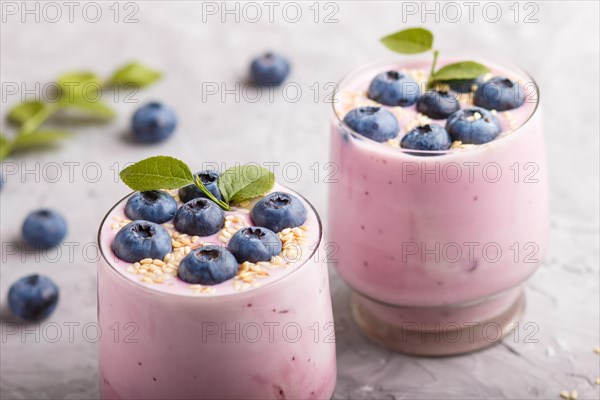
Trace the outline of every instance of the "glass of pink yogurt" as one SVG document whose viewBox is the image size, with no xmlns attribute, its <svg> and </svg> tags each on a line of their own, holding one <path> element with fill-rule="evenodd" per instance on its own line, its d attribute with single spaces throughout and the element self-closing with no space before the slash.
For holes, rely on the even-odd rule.
<svg viewBox="0 0 600 400">
<path fill-rule="evenodd" d="M 497 342 L 517 326 L 525 305 L 522 285 L 538 266 L 547 242 L 549 222 L 547 178 L 541 111 L 537 86 L 529 75 L 517 67 L 474 58 L 492 70 L 482 81 L 492 76 L 505 76 L 519 83 L 525 91 L 524 105 L 505 112 L 491 111 L 499 120 L 502 131 L 496 139 L 484 144 L 466 144 L 455 141 L 449 149 L 441 151 L 407 150 L 400 147 L 401 138 L 416 126 L 433 123 L 445 126 L 446 120 L 433 120 L 417 112 L 416 107 L 384 106 L 368 98 L 367 89 L 372 79 L 381 72 L 395 70 L 410 75 L 420 86 L 422 94 L 431 63 L 429 59 L 406 57 L 365 67 L 348 75 L 340 84 L 331 116 L 331 160 L 339 167 L 338 182 L 330 186 L 328 239 L 339 247 L 335 261 L 337 272 L 353 290 L 352 310 L 357 324 L 368 337 L 390 348 L 407 353 L 427 355 L 450 355 L 479 349 Z M 376 142 L 350 129 L 343 119 L 349 111 L 362 106 L 382 107 L 395 115 L 400 127 L 398 136 L 386 142 Z M 461 109 L 472 107 L 475 84 L 469 93 L 457 94 Z M 438 68 L 457 59 L 443 59 L 438 62 Z"/>
<path fill-rule="evenodd" d="M 98 240 L 102 256 L 98 265 L 98 318 L 102 333 L 99 345 L 100 394 L 102 399 L 331 399 L 336 383 L 335 339 L 327 269 L 322 244 L 322 229 L 320 219 L 314 208 L 301 196 L 277 184 L 273 190 L 293 194 L 303 203 L 307 211 L 306 220 L 302 226 L 282 230 L 278 235 L 283 243 L 283 251 L 268 262 L 241 263 L 235 278 L 213 285 L 189 284 L 178 277 L 177 269 L 181 259 L 195 248 L 211 243 L 224 246 L 238 229 L 253 225 L 249 214 L 257 199 L 240 204 L 225 213 L 225 227 L 215 234 L 204 238 L 177 233 L 171 221 L 162 224 L 171 237 L 174 250 L 161 260 L 149 259 L 134 263 L 126 262 L 116 257 L 110 246 L 117 232 L 129 222 L 124 211 L 128 196 L 115 205 L 107 214 L 100 227 Z M 176 192 L 171 193 L 181 205 Z"/>
</svg>

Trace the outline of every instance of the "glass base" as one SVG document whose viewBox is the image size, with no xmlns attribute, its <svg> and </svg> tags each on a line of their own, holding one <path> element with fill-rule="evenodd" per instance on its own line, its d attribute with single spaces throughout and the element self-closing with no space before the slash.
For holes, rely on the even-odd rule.
<svg viewBox="0 0 600 400">
<path fill-rule="evenodd" d="M 352 298 L 352 310 L 355 321 L 365 335 L 374 341 L 390 349 L 409 354 L 427 356 L 445 356 L 461 354 L 485 348 L 497 343 L 510 332 L 512 327 L 522 316 L 525 306 L 525 296 L 522 288 L 518 287 L 493 297 L 475 303 L 435 307 L 413 307 L 397 306 L 381 303 L 354 292 Z"/>
</svg>

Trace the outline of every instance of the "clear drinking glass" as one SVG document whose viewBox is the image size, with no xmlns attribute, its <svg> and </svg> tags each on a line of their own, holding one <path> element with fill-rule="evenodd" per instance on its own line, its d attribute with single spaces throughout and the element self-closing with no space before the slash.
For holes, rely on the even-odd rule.
<svg viewBox="0 0 600 400">
<path fill-rule="evenodd" d="M 327 269 L 322 244 L 321 222 L 314 208 L 319 230 L 318 242 L 310 258 L 288 274 L 263 286 L 240 292 L 215 296 L 207 295 L 179 294 L 161 292 L 125 277 L 115 264 L 115 257 L 110 248 L 113 233 L 109 216 L 115 207 L 122 207 L 125 198 L 111 209 L 101 224 L 98 241 L 102 256 L 98 264 L 98 318 L 102 333 L 99 345 L 99 359 L 100 391 L 102 399 L 281 399 L 285 398 L 330 399 L 335 388 L 336 374 L 335 339 Z"/>
<path fill-rule="evenodd" d="M 428 355 L 444 355 L 460 353 L 482 348 L 498 341 L 514 328 L 524 309 L 523 283 L 537 268 L 547 241 L 549 224 L 547 176 L 541 110 L 537 85 L 527 73 L 516 67 L 483 60 L 484 64 L 523 78 L 529 86 L 527 102 L 532 114 L 518 129 L 485 145 L 459 151 L 424 152 L 420 155 L 373 141 L 353 131 L 345 125 L 336 102 L 331 117 L 331 161 L 339 166 L 338 183 L 330 185 L 328 239 L 337 244 L 336 269 L 353 291 L 352 309 L 357 324 L 368 337 L 390 348 L 408 353 Z M 347 88 L 364 88 L 375 75 L 389 69 L 413 68 L 429 65 L 429 59 L 402 58 L 398 60 L 374 64 L 352 73 L 342 80 L 336 100 L 340 101 L 339 94 Z"/>
</svg>

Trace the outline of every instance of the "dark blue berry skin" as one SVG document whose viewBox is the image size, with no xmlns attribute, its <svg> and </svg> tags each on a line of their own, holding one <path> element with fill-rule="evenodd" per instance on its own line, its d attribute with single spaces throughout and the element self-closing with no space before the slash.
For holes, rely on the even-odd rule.
<svg viewBox="0 0 600 400">
<path fill-rule="evenodd" d="M 479 85 L 474 95 L 474 105 L 491 110 L 504 111 L 513 109 L 519 107 L 524 103 L 525 97 L 524 89 L 519 83 L 504 77 L 494 77 L 489 80 Z"/>
<path fill-rule="evenodd" d="M 225 248 L 217 245 L 206 245 L 193 250 L 185 257 L 181 260 L 178 270 L 179 277 L 186 282 L 193 284 L 215 285 L 230 279 L 234 277 L 238 270 L 238 262 L 232 253 Z"/>
<path fill-rule="evenodd" d="M 469 93 L 473 90 L 473 85 L 477 85 L 477 86 L 481 85 L 484 81 L 483 80 L 483 76 L 480 76 L 475 79 L 462 79 L 452 80 L 444 82 L 448 84 L 451 90 L 460 93 Z"/>
<path fill-rule="evenodd" d="M 128 224 L 119 231 L 115 237 L 112 244 L 112 250 L 119 259 L 129 262 L 137 262 L 145 258 L 160 259 L 162 260 L 166 254 L 172 251 L 171 239 L 165 228 L 150 221 L 136 220 Z"/>
<path fill-rule="evenodd" d="M 265 227 L 275 232 L 279 232 L 287 228 L 292 228 L 303 225 L 306 220 L 307 211 L 303 203 L 295 196 L 288 193 L 280 192 L 274 192 L 269 194 L 255 204 L 251 212 L 251 216 L 253 223 L 257 226 Z"/>
<path fill-rule="evenodd" d="M 369 106 L 352 109 L 344 118 L 344 123 L 352 130 L 372 140 L 379 142 L 384 142 L 397 136 L 400 128 L 397 119 L 392 113 L 385 109 L 380 107 L 372 107 Z"/>
<path fill-rule="evenodd" d="M 267 53 L 254 59 L 251 64 L 250 70 L 253 83 L 254 83 L 260 86 L 277 86 L 283 83 L 287 77 L 290 71 L 290 64 L 283 56 L 273 53 Z"/>
<path fill-rule="evenodd" d="M 402 139 L 400 145 L 402 148 L 414 150 L 422 150 L 435 151 L 448 150 L 451 145 L 451 140 L 449 134 L 442 126 L 435 124 L 428 124 L 426 125 L 418 126 L 407 133 Z M 416 155 L 429 155 L 425 153 L 410 153 Z"/>
<path fill-rule="evenodd" d="M 448 92 L 432 90 L 433 91 L 428 91 L 421 97 L 417 103 L 417 111 L 433 119 L 445 119 L 453 113 L 460 109 L 460 107 L 457 97 Z"/>
<path fill-rule="evenodd" d="M 464 144 L 482 144 L 487 143 L 495 139 L 500 133 L 502 129 L 499 120 L 488 110 L 478 107 L 471 107 L 471 108 L 460 110 L 450 116 L 446 123 L 446 128 L 452 140 L 460 141 Z M 481 116 L 479 119 L 474 119 L 477 113 Z"/>
<path fill-rule="evenodd" d="M 45 276 L 34 274 L 22 278 L 17 281 L 10 287 L 8 295 L 8 304 L 11 311 L 15 316 L 27 321 L 39 321 L 48 317 L 55 309 L 59 299 L 59 288 L 51 279 Z"/>
<path fill-rule="evenodd" d="M 130 197 L 127 202 L 125 208 L 125 213 L 130 220 L 144 220 L 160 224 L 164 223 L 172 219 L 175 215 L 177 211 L 177 203 L 173 197 L 168 193 L 163 191 L 153 190 L 155 191 L 137 192 Z"/>
<path fill-rule="evenodd" d="M 222 196 L 218 187 L 218 181 L 220 174 L 219 172 L 212 170 L 206 170 L 197 173 L 193 176 L 199 176 L 201 180 L 207 189 L 219 200 L 223 200 Z M 192 184 L 181 188 L 178 191 L 181 201 L 185 203 L 195 198 L 208 198 L 196 185 Z"/>
<path fill-rule="evenodd" d="M 410 106 L 416 103 L 420 96 L 420 89 L 418 83 L 406 74 L 396 71 L 388 71 L 379 74 L 372 80 L 368 89 L 368 97 L 376 102 L 389 106 L 398 106 L 405 107 Z"/>
<path fill-rule="evenodd" d="M 47 209 L 42 209 L 30 213 L 25 220 L 22 227 L 22 233 L 25 243 L 33 247 L 40 249 L 46 249 L 57 245 L 61 243 L 67 234 L 67 224 L 65 219 L 60 214 L 55 211 Z"/>
<path fill-rule="evenodd" d="M 235 257 L 240 264 L 246 261 L 254 263 L 261 261 L 269 261 L 272 257 L 281 253 L 282 249 L 282 243 L 278 236 L 272 231 L 263 227 L 247 227 L 241 229 L 235 233 L 228 243 L 227 248 Z"/>
<path fill-rule="evenodd" d="M 186 203 L 178 210 L 174 219 L 174 226 L 179 232 L 191 235 L 202 236 L 209 236 L 219 231 L 224 226 L 225 214 L 223 210 L 215 203 L 209 199 L 201 198 L 196 198 Z"/>
<path fill-rule="evenodd" d="M 144 143 L 157 143 L 166 140 L 175 130 L 177 123 L 177 118 L 175 113 L 169 108 L 158 102 L 152 102 L 141 107 L 134 113 L 132 121 L 132 131 L 137 142 Z"/>
</svg>

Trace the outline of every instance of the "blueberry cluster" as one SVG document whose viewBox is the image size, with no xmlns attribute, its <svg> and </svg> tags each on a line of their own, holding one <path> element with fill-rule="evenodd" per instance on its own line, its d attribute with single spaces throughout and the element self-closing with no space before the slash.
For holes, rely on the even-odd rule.
<svg viewBox="0 0 600 400">
<path fill-rule="evenodd" d="M 133 220 L 118 232 L 112 244 L 112 250 L 117 257 L 128 262 L 136 262 L 146 258 L 162 259 L 172 251 L 171 238 L 167 231 L 161 224 L 171 220 L 178 232 L 198 236 L 205 237 L 215 234 L 225 225 L 225 214 L 223 210 L 200 191 L 186 186 L 179 191 L 184 204 L 178 208 L 175 199 L 165 191 L 136 192 L 128 200 L 125 206 L 125 214 Z M 245 262 L 269 261 L 272 257 L 281 253 L 282 243 L 277 233 L 287 228 L 293 228 L 303 224 L 307 216 L 307 211 L 303 203 L 296 197 L 288 193 L 274 192 L 269 194 L 255 204 L 251 212 L 252 221 L 256 225 L 238 230 L 229 241 L 226 248 L 218 245 L 208 245 L 195 249 L 182 259 L 179 265 L 179 278 L 189 283 L 195 284 L 214 285 L 232 278 L 237 273 L 239 264 Z M 221 198 L 217 183 L 219 174 L 213 171 L 203 171 L 197 174 L 214 196 Z"/>
<path fill-rule="evenodd" d="M 383 106 L 404 107 L 415 105 L 418 112 L 434 120 L 446 120 L 445 126 L 433 123 L 416 127 L 403 136 L 399 146 L 406 149 L 424 151 L 439 151 L 448 150 L 454 141 L 459 141 L 465 144 L 482 144 L 493 140 L 501 133 L 501 126 L 498 119 L 489 110 L 504 111 L 520 107 L 524 102 L 524 89 L 516 82 L 506 77 L 494 77 L 486 81 L 482 77 L 472 80 L 452 81 L 449 86 L 451 90 L 429 90 L 422 94 L 417 82 L 405 73 L 393 70 L 378 74 L 370 83 L 367 93 L 367 97 L 383 105 L 378 107 L 369 106 L 356 108 L 347 113 L 344 119 L 345 125 L 355 132 L 376 142 L 385 142 L 398 136 L 400 126 L 395 116 Z M 477 87 L 473 99 L 475 106 L 461 110 L 456 93 L 470 92 L 475 84 Z M 412 152 L 417 155 L 429 155 L 425 152 Z"/>
</svg>

